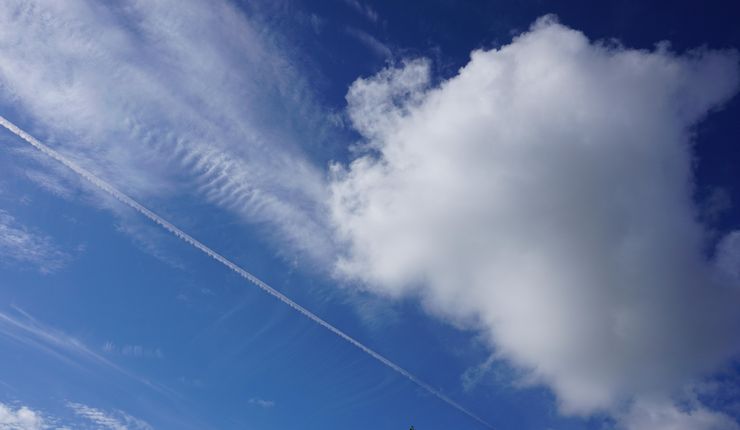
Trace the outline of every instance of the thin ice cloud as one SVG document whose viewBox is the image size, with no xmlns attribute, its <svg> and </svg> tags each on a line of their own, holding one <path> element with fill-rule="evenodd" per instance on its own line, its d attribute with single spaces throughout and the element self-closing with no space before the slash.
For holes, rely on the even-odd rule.
<svg viewBox="0 0 740 430">
<path fill-rule="evenodd" d="M 48 274 L 56 271 L 65 266 L 70 259 L 69 255 L 60 249 L 50 237 L 28 228 L 7 212 L 0 208 L 0 255 L 3 265 L 18 265 L 22 267 L 29 265 L 36 267 L 40 272 Z"/>
<path fill-rule="evenodd" d="M 153 427 L 148 423 L 142 420 L 120 411 L 110 412 L 99 409 L 85 404 L 73 402 L 70 402 L 66 405 L 77 415 L 92 423 L 98 428 L 108 430 L 153 430 Z"/>
<path fill-rule="evenodd" d="M 0 103 L 11 103 L 67 156 L 140 197 L 161 197 L 188 191 L 252 223 L 267 226 L 286 252 L 324 260 L 332 248 L 326 234 L 325 176 L 304 151 L 322 143 L 331 131 L 309 88 L 291 60 L 290 50 L 270 31 L 257 25 L 227 1 L 188 1 L 125 2 L 115 7 L 103 7 L 98 2 L 82 0 L 61 3 L 13 0 L 0 9 Z M 33 180 L 48 182 L 34 174 Z"/>
<path fill-rule="evenodd" d="M 265 409 L 272 408 L 277 404 L 273 401 L 259 398 L 252 398 L 249 400 L 249 404 L 253 405 L 258 406 Z"/>
</svg>

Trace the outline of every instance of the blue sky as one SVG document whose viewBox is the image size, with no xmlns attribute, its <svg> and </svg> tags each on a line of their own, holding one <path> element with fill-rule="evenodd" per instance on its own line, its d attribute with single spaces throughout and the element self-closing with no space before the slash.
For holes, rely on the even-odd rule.
<svg viewBox="0 0 740 430">
<path fill-rule="evenodd" d="M 0 137 L 0 429 L 408 429 L 486 428 L 450 403 L 455 402 L 496 429 L 740 429 L 740 313 L 740 185 L 739 166 L 740 10 L 729 2 L 592 2 L 376 1 L 31 1 L 8 1 L 0 7 L 0 115 L 97 178 L 92 183 L 3 127 Z M 428 385 L 428 390 L 265 292 L 99 188 L 102 180 Z"/>
</svg>

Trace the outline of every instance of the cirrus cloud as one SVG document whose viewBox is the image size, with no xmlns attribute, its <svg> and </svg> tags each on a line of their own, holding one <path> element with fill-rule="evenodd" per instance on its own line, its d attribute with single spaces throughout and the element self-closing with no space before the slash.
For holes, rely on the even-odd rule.
<svg viewBox="0 0 740 430">
<path fill-rule="evenodd" d="M 29 264 L 37 266 L 39 271 L 46 274 L 54 272 L 62 268 L 70 260 L 70 256 L 59 248 L 50 237 L 34 231 L 28 228 L 7 212 L 0 208 L 0 256 L 5 264 L 12 262 L 22 265 Z"/>
<path fill-rule="evenodd" d="M 324 115 L 288 46 L 272 31 L 228 1 L 126 1 L 110 6 L 87 0 L 74 0 L 64 3 L 12 0 L 0 10 L 0 106 L 33 124 L 36 132 L 71 159 L 138 197 L 161 198 L 191 193 L 254 224 L 266 227 L 289 254 L 297 253 L 319 260 L 331 253 L 332 244 L 326 239 L 326 188 L 324 172 L 315 166 L 304 148 L 322 146 L 334 129 L 323 120 Z M 32 180 L 48 185 L 47 178 L 31 175 Z"/>
</svg>

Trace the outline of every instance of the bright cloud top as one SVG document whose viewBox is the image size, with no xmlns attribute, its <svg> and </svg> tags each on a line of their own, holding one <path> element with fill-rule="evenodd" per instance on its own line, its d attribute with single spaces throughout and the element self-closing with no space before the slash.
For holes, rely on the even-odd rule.
<svg viewBox="0 0 740 430">
<path fill-rule="evenodd" d="M 418 294 L 430 311 L 461 325 L 482 329 L 498 357 L 527 371 L 528 382 L 548 384 L 556 394 L 564 412 L 581 414 L 618 409 L 633 398 L 661 398 L 737 354 L 740 289 L 722 281 L 702 253 L 707 238 L 692 203 L 691 126 L 734 94 L 738 85 L 738 57 L 736 52 L 701 50 L 678 56 L 662 45 L 651 51 L 638 51 L 611 44 L 589 42 L 584 35 L 545 17 L 509 45 L 489 51 L 476 51 L 458 75 L 431 89 L 428 64 L 420 59 L 355 82 L 348 93 L 349 113 L 356 129 L 366 137 L 368 152 L 346 168 L 335 166 L 332 187 L 332 212 L 337 231 L 349 249 L 336 265 L 340 275 L 364 281 L 367 288 L 391 296 Z M 723 420 L 702 412 L 691 419 Z M 630 419 L 642 423 L 649 419 L 637 412 Z"/>
</svg>

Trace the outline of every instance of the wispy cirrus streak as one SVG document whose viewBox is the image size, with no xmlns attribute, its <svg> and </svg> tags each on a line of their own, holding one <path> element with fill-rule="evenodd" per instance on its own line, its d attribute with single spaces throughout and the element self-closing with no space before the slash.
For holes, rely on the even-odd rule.
<svg viewBox="0 0 740 430">
<path fill-rule="evenodd" d="M 25 141 L 44 154 L 65 166 L 98 188 L 151 220 L 180 239 L 201 251 L 270 295 L 276 298 L 296 311 L 349 343 L 446 403 L 488 428 L 494 427 L 490 424 L 458 403 L 401 367 L 347 334 L 270 286 L 255 276 L 180 229 L 102 179 L 68 159 L 58 152 L 45 145 L 23 130 L 5 118 L 0 115 L 0 124 L 8 130 Z"/>
</svg>

